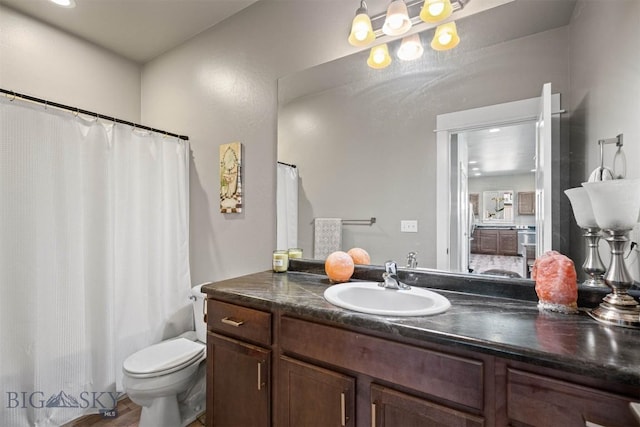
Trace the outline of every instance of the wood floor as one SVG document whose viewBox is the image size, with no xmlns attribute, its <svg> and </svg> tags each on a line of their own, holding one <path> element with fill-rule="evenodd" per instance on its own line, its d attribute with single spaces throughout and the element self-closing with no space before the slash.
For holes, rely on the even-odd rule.
<svg viewBox="0 0 640 427">
<path fill-rule="evenodd" d="M 62 427 L 138 427 L 141 410 L 141 407 L 132 402 L 129 398 L 124 398 L 119 401 L 117 406 L 118 412 L 117 418 L 109 419 L 104 419 L 100 414 L 86 416 L 66 424 Z M 193 422 L 186 427 L 201 427 L 205 425 L 205 414 L 202 414 Z"/>
</svg>

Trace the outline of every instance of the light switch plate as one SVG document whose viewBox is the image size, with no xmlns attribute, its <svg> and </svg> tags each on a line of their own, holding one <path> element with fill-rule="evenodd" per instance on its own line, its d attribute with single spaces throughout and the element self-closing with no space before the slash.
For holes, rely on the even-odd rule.
<svg viewBox="0 0 640 427">
<path fill-rule="evenodd" d="M 405 232 L 416 233 L 418 232 L 418 221 L 416 220 L 401 220 L 401 232 Z"/>
</svg>

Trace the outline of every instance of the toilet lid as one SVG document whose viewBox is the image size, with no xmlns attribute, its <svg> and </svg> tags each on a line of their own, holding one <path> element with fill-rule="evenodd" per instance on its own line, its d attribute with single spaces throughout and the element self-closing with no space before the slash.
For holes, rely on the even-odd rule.
<svg viewBox="0 0 640 427">
<path fill-rule="evenodd" d="M 148 347 L 141 350 L 128 357 L 123 364 L 123 368 L 127 371 L 134 374 L 146 374 L 169 370 L 191 361 L 201 355 L 204 351 L 205 347 L 202 343 L 196 342 L 183 338 L 168 340 Z"/>
</svg>

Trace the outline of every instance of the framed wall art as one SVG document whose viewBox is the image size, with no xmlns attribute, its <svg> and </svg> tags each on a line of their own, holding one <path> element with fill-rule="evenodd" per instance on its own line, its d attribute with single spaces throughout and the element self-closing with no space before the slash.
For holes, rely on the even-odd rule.
<svg viewBox="0 0 640 427">
<path fill-rule="evenodd" d="M 238 213 L 242 212 L 242 166 L 242 144 L 239 142 L 231 142 L 233 143 L 224 144 L 219 147 L 220 167 L 220 213 Z"/>
</svg>

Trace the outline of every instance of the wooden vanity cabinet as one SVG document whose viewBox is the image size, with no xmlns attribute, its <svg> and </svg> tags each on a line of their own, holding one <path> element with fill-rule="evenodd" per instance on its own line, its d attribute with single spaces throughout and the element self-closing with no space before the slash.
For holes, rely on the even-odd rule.
<svg viewBox="0 0 640 427">
<path fill-rule="evenodd" d="M 436 351 L 283 315 L 280 320 L 280 349 L 286 359 L 286 364 L 280 364 L 280 379 L 290 382 L 290 369 L 287 365 L 293 363 L 322 373 L 322 382 L 329 382 L 333 377 L 354 379 L 356 407 L 355 416 L 347 415 L 347 425 L 400 427 L 421 426 L 483 426 L 485 422 L 482 414 L 485 410 L 484 377 L 485 371 L 482 357 L 470 358 Z M 281 384 L 280 413 L 283 417 L 293 411 L 291 403 L 292 387 Z M 333 402 L 337 401 L 338 388 L 332 393 L 326 396 Z M 307 386 L 322 389 L 318 384 L 307 382 Z M 343 425 L 328 422 L 317 426 Z M 309 402 L 305 405 L 312 410 L 315 403 Z M 347 414 L 351 414 L 351 405 L 347 404 Z M 305 403 L 299 403 L 297 411 L 304 407 Z M 282 421 L 281 426 L 293 426 Z M 334 407 L 331 414 L 338 413 Z"/>
<path fill-rule="evenodd" d="M 632 414 L 628 403 L 640 400 L 640 387 L 629 385 L 622 386 L 589 377 L 486 354 L 428 342 L 417 342 L 368 333 L 291 316 L 276 310 L 270 313 L 208 298 L 207 425 L 211 427 L 269 427 L 310 427 L 342 426 L 347 427 L 429 427 L 434 426 L 495 427 L 510 426 L 514 427 L 585 426 L 631 427 L 640 425 Z"/>
<path fill-rule="evenodd" d="M 474 244 L 473 244 L 470 252 L 489 255 L 498 255 L 513 256 L 517 255 L 518 246 L 517 235 L 517 231 L 512 229 L 485 229 L 477 228 L 474 232 Z"/>
<path fill-rule="evenodd" d="M 214 300 L 207 299 L 207 411 L 206 422 L 208 427 L 229 427 L 236 426 L 269 427 L 271 423 L 271 377 L 272 373 L 271 326 L 271 314 L 245 307 Z"/>
</svg>

